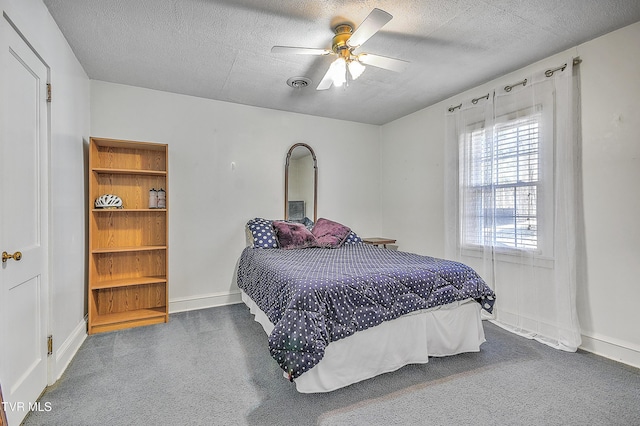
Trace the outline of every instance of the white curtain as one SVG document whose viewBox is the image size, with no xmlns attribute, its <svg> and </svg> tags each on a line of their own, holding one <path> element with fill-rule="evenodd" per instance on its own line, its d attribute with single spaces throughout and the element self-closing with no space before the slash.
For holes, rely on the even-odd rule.
<svg viewBox="0 0 640 426">
<path fill-rule="evenodd" d="M 541 70 L 505 86 L 498 87 L 449 109 L 447 114 L 445 198 L 446 236 L 446 254 L 475 268 L 496 293 L 497 299 L 491 319 L 504 328 L 562 350 L 575 351 L 581 343 L 580 331 L 576 309 L 576 252 L 578 163 L 578 87 L 572 58 L 567 58 L 566 64 L 558 64 L 560 69 Z"/>
</svg>

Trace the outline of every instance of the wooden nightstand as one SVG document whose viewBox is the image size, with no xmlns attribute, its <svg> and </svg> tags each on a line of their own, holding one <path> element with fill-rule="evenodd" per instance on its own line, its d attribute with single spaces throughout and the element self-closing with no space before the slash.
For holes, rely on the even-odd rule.
<svg viewBox="0 0 640 426">
<path fill-rule="evenodd" d="M 396 240 L 394 239 L 383 238 L 377 237 L 369 237 L 367 238 L 363 238 L 362 240 L 364 243 L 373 245 L 378 246 L 382 245 L 385 248 L 387 248 L 387 244 L 395 244 Z"/>
</svg>

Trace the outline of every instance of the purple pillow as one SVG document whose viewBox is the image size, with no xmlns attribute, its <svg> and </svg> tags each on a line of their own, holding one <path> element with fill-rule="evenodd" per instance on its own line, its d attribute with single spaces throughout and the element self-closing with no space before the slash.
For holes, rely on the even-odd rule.
<svg viewBox="0 0 640 426">
<path fill-rule="evenodd" d="M 273 221 L 273 227 L 281 249 L 299 249 L 313 247 L 317 247 L 318 245 L 315 237 L 303 224 L 283 221 Z"/>
<path fill-rule="evenodd" d="M 337 248 L 341 246 L 351 232 L 350 228 L 336 222 L 323 218 L 318 219 L 311 232 L 315 237 L 319 246 L 327 248 Z"/>
</svg>

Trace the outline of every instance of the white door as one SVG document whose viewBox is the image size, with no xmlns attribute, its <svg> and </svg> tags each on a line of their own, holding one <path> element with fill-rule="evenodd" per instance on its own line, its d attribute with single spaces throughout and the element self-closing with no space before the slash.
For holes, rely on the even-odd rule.
<svg viewBox="0 0 640 426">
<path fill-rule="evenodd" d="M 18 425 L 27 414 L 31 403 L 35 402 L 47 385 L 48 283 L 47 279 L 48 191 L 47 187 L 48 147 L 47 68 L 3 16 L 0 23 L 0 158 L 0 251 L 4 253 L 0 271 L 0 361 L 0 377 L 9 426 Z M 21 259 L 9 257 L 21 251 Z"/>
</svg>

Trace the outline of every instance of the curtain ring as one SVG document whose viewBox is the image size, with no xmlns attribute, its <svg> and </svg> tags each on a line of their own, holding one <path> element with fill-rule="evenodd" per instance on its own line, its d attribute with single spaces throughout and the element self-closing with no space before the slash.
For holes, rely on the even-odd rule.
<svg viewBox="0 0 640 426">
<path fill-rule="evenodd" d="M 480 99 L 489 99 L 489 93 L 488 93 L 484 96 L 480 96 L 482 97 L 472 99 L 472 101 L 471 101 L 474 105 L 477 104 Z"/>
<path fill-rule="evenodd" d="M 567 65 L 566 62 L 565 64 L 561 66 L 554 69 L 550 69 L 545 71 L 545 75 L 546 77 L 550 77 L 553 76 L 554 72 L 559 71 L 564 71 Z"/>
<path fill-rule="evenodd" d="M 509 85 L 505 86 L 504 90 L 507 92 L 509 92 L 515 87 L 519 85 L 526 86 L 528 80 L 526 79 L 523 80 L 523 81 L 516 83 L 512 84 L 514 85 Z"/>
</svg>

